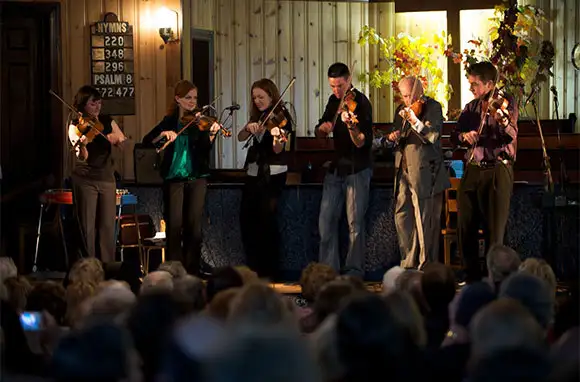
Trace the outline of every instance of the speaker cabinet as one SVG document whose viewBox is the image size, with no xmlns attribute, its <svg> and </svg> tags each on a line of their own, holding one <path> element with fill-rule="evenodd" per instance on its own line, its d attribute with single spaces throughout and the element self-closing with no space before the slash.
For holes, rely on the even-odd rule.
<svg viewBox="0 0 580 382">
<path fill-rule="evenodd" d="M 160 185 L 163 183 L 159 168 L 161 161 L 161 157 L 156 152 L 155 148 L 146 146 L 142 144 L 136 144 L 134 148 L 134 166 L 135 180 L 137 184 Z"/>
</svg>

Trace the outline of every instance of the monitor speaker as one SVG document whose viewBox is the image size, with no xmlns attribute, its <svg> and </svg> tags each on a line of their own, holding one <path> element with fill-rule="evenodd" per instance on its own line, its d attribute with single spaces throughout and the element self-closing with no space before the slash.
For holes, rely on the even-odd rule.
<svg viewBox="0 0 580 382">
<path fill-rule="evenodd" d="M 161 159 L 154 148 L 142 145 L 143 144 L 136 144 L 134 150 L 134 164 L 135 180 L 138 184 L 161 185 L 163 180 L 160 174 L 160 168 Z"/>
</svg>

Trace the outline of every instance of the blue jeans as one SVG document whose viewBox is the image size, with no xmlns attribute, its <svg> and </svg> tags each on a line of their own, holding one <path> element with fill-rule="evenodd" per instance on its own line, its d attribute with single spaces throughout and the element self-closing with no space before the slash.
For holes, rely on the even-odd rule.
<svg viewBox="0 0 580 382">
<path fill-rule="evenodd" d="M 349 245 L 345 265 L 345 272 L 362 277 L 364 276 L 365 230 L 365 216 L 368 204 L 369 196 L 370 181 L 372 174 L 372 169 L 368 168 L 357 173 L 343 177 L 330 172 L 326 174 L 323 185 L 323 192 L 319 217 L 319 229 L 320 237 L 319 262 L 332 266 L 335 270 L 340 271 L 339 235 L 339 222 L 345 201 L 346 199 L 346 209 L 349 232 Z"/>
</svg>

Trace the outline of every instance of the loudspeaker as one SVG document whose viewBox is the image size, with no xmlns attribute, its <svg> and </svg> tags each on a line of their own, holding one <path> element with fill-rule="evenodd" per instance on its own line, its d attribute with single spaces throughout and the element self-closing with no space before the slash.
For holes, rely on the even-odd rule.
<svg viewBox="0 0 580 382">
<path fill-rule="evenodd" d="M 161 158 L 157 153 L 154 147 L 145 146 L 142 144 L 136 144 L 134 148 L 134 166 L 135 180 L 139 184 L 161 185 L 163 182 L 159 168 L 161 162 Z"/>
</svg>

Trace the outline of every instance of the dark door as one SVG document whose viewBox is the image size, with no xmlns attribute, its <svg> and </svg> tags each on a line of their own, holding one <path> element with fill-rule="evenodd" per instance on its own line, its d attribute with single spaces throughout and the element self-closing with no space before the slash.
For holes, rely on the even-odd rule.
<svg viewBox="0 0 580 382">
<path fill-rule="evenodd" d="M 214 86 L 213 69 L 214 65 L 213 52 L 213 32 L 209 31 L 193 29 L 192 32 L 192 78 L 193 82 L 198 88 L 198 105 L 203 106 L 209 104 L 214 97 Z"/>
<path fill-rule="evenodd" d="M 56 102 L 48 92 L 51 88 L 60 94 L 59 61 L 59 4 L 4 2 L 0 4 L 1 24 L 1 83 L 0 102 L 1 106 L 0 163 L 2 174 L 2 223 L 3 242 L 7 239 L 13 245 L 18 242 L 18 234 L 22 232 L 20 227 L 31 224 L 38 213 L 38 197 L 45 187 L 56 186 L 60 183 L 62 168 L 62 145 L 64 134 L 61 105 Z M 14 254 L 24 251 L 21 247 L 9 249 L 3 244 L 3 249 Z"/>
</svg>

